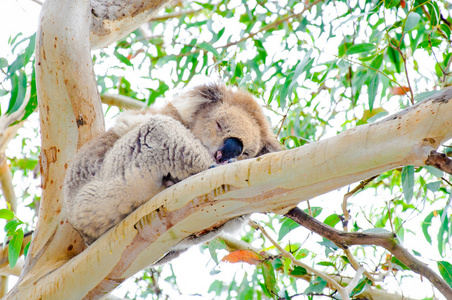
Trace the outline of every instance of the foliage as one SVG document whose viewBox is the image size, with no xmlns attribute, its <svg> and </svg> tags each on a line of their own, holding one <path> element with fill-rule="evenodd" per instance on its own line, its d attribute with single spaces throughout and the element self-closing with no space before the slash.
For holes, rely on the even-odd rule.
<svg viewBox="0 0 452 300">
<path fill-rule="evenodd" d="M 444 0 L 338 1 L 207 1 L 201 0 L 175 4 L 167 8 L 162 15 L 109 48 L 94 52 L 95 69 L 101 93 L 117 93 L 131 97 L 150 105 L 160 101 L 174 90 L 199 79 L 198 75 L 221 79 L 253 93 L 266 108 L 282 144 L 291 148 L 332 136 L 348 128 L 374 122 L 388 114 L 412 105 L 438 90 L 452 85 L 451 68 L 451 4 Z M 452 186 L 450 177 L 431 167 L 405 166 L 382 174 L 349 199 L 347 208 L 352 219 L 347 223 L 340 205 L 346 190 L 327 196 L 333 198 L 327 204 L 324 198 L 310 200 L 317 207 L 301 204 L 310 215 L 339 230 L 346 228 L 350 231 L 386 230 L 395 233 L 410 251 L 426 261 L 438 261 L 433 266 L 450 285 L 452 272 L 450 263 L 452 226 L 450 208 Z M 230 249 L 223 243 L 214 240 L 207 246 L 212 257 L 212 281 L 206 293 L 213 298 L 232 299 L 293 298 L 304 295 L 310 300 L 322 294 L 337 300 L 338 295 L 329 289 L 324 279 L 308 274 L 307 270 L 279 254 L 267 239 L 253 229 L 248 228 L 243 240 L 251 243 L 265 253 L 240 252 L 226 259 Z M 333 243 L 315 236 L 291 220 L 270 214 L 265 216 L 253 216 L 297 259 L 326 273 L 354 277 L 349 257 Z M 9 41 L 15 60 L 0 59 L 0 67 L 4 73 L 0 94 L 7 104 L 2 100 L 2 115 L 10 114 L 27 101 L 25 119 L 36 107 L 33 66 L 34 36 L 20 39 L 18 35 Z M 356 295 L 372 286 L 409 294 L 404 281 L 416 280 L 419 285 L 425 284 L 396 259 L 379 247 L 353 247 L 350 252 L 369 270 L 387 276 L 383 282 L 372 283 L 363 278 L 351 294 Z M 177 290 L 176 275 L 170 265 L 160 269 L 148 270 L 135 277 L 139 293 L 129 293 L 128 297 L 160 299 L 170 297 L 159 288 L 161 281 Z M 220 272 L 218 267 L 237 261 L 251 266 L 227 282 L 217 276 Z M 36 160 L 36 153 L 30 153 L 24 160 L 29 164 Z M 24 168 L 19 160 L 10 160 L 15 167 Z M 442 151 L 451 153 L 452 146 L 444 145 Z M 12 234 L 19 239 L 21 233 L 16 231 Z M 31 92 L 27 99 L 25 91 L 28 87 Z"/>
</svg>

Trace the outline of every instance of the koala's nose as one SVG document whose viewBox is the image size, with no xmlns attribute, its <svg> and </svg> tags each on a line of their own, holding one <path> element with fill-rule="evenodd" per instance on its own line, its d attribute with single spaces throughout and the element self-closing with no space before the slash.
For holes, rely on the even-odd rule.
<svg viewBox="0 0 452 300">
<path fill-rule="evenodd" d="M 237 158 L 242 152 L 243 148 L 243 144 L 239 139 L 235 138 L 227 138 L 216 152 L 214 156 L 214 160 L 215 159 L 217 163 L 222 164 L 226 163 L 231 159 Z"/>
</svg>

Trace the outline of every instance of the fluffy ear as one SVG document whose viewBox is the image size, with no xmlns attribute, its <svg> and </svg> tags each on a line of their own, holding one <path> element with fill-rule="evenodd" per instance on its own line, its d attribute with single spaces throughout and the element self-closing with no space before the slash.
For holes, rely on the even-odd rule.
<svg viewBox="0 0 452 300">
<path fill-rule="evenodd" d="M 281 145 L 274 136 L 270 136 L 265 139 L 264 138 L 264 143 L 262 147 L 258 153 L 257 156 L 260 156 L 268 153 L 281 151 L 282 150 L 282 146 Z"/>
<path fill-rule="evenodd" d="M 192 120 L 198 110 L 204 105 L 210 103 L 222 101 L 224 97 L 225 89 L 224 84 L 218 83 L 208 83 L 203 85 L 195 87 L 195 88 L 187 92 L 180 95 L 173 100 L 172 103 L 179 113 L 185 123 L 189 124 Z"/>
</svg>

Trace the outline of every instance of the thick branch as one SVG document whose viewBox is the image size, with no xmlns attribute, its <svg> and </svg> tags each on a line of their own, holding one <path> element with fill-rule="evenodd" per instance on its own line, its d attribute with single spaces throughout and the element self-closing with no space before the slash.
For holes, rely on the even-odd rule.
<svg viewBox="0 0 452 300">
<path fill-rule="evenodd" d="M 60 287 L 52 295 L 61 299 L 69 296 L 81 298 L 88 295 L 97 295 L 110 291 L 126 278 L 161 258 L 170 248 L 187 236 L 217 226 L 234 217 L 255 212 L 273 212 L 284 214 L 300 202 L 351 183 L 365 179 L 389 169 L 404 165 L 423 165 L 430 152 L 446 140 L 452 138 L 452 125 L 449 118 L 452 107 L 452 89 L 448 89 L 399 113 L 379 122 L 350 129 L 335 137 L 283 152 L 268 154 L 259 158 L 241 161 L 211 169 L 191 177 L 163 191 L 139 208 L 84 251 L 58 269 L 36 281 L 33 293 L 45 297 L 48 285 Z M 397 256 L 402 256 L 391 235 L 382 235 L 380 241 Z M 355 244 L 375 244 L 374 238 L 361 233 L 352 233 L 363 238 Z M 17 299 L 27 299 L 33 295 L 19 288 L 15 294 Z M 355 241 L 344 235 L 345 242 Z M 416 266 L 410 265 L 406 265 L 414 270 Z"/>
<path fill-rule="evenodd" d="M 170 1 L 168 0 L 129 0 L 125 1 L 119 0 L 114 1 L 108 0 L 91 0 L 91 7 L 92 19 L 90 40 L 92 49 L 102 48 L 107 46 L 125 36 L 137 28 L 142 24 L 147 22 L 162 8 Z"/>
<path fill-rule="evenodd" d="M 355 245 L 375 245 L 383 247 L 390 252 L 406 266 L 416 273 L 426 278 L 448 299 L 452 299 L 452 288 L 445 282 L 443 278 L 438 275 L 425 264 L 417 259 L 412 255 L 397 242 L 394 234 L 390 233 L 374 234 L 376 233 L 345 232 L 339 231 L 311 217 L 299 208 L 294 208 L 285 215 L 299 224 L 308 229 L 333 242 L 341 248 L 346 249 L 350 246 Z"/>
</svg>

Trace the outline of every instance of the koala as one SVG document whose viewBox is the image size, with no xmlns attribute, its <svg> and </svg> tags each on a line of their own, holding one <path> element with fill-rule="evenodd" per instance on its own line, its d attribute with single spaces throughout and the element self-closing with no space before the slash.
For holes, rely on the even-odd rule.
<svg viewBox="0 0 452 300">
<path fill-rule="evenodd" d="M 117 224 L 134 210 L 164 189 L 190 176 L 214 166 L 228 163 L 233 161 L 256 157 L 271 152 L 279 151 L 281 146 L 271 131 L 270 126 L 260 106 L 249 93 L 239 90 L 234 90 L 221 83 L 207 83 L 180 95 L 160 109 L 149 109 L 138 111 L 128 111 L 121 114 L 112 128 L 102 135 L 91 140 L 79 150 L 67 172 L 63 189 L 68 220 L 81 235 L 88 246 L 113 226 Z M 192 245 L 208 241 L 223 231 L 230 232 L 240 228 L 247 216 L 243 216 L 230 220 L 217 230 L 189 237 L 177 245 L 158 262 L 162 263 L 171 260 Z"/>
</svg>

